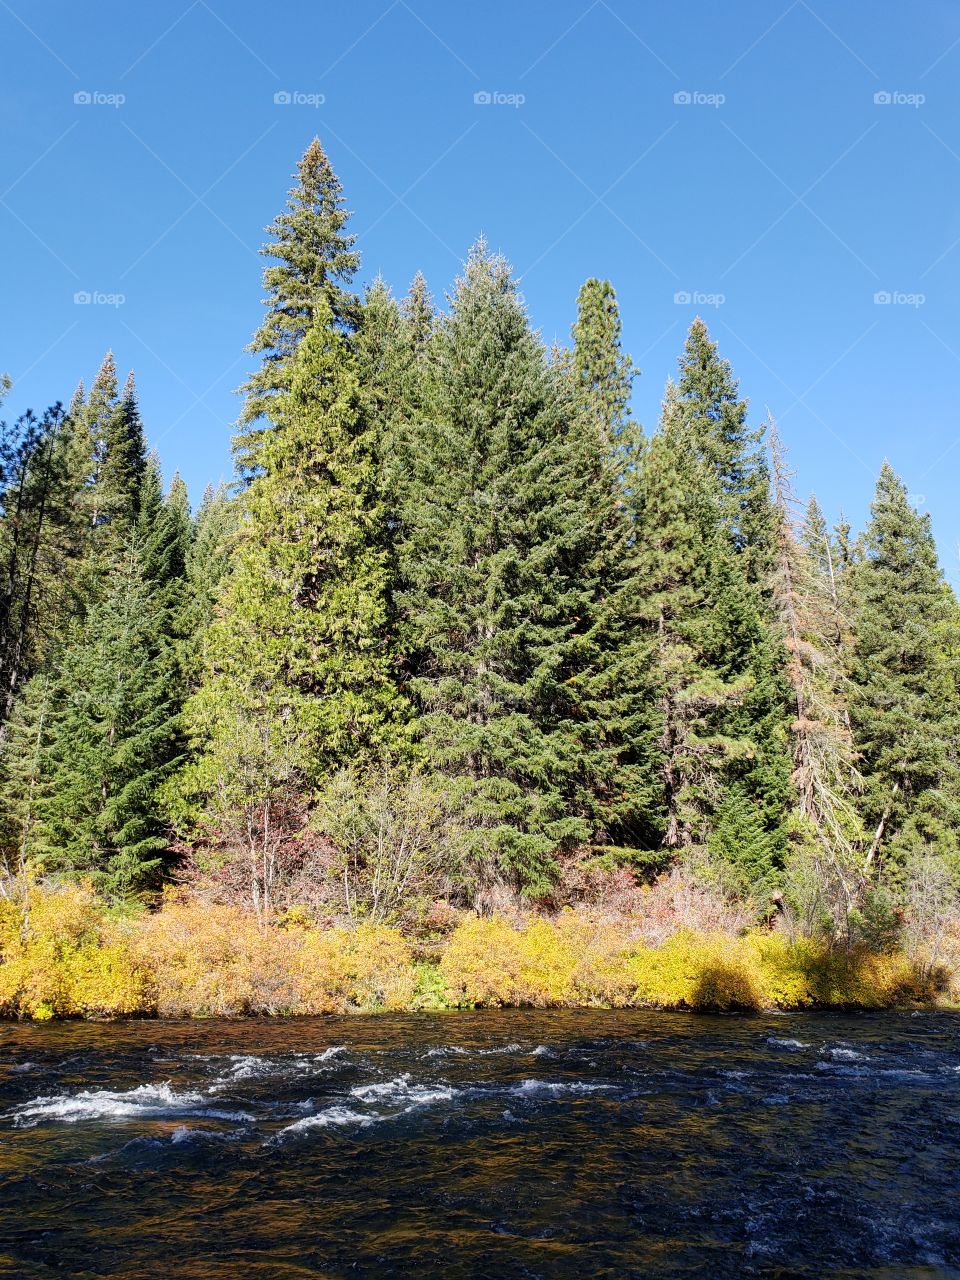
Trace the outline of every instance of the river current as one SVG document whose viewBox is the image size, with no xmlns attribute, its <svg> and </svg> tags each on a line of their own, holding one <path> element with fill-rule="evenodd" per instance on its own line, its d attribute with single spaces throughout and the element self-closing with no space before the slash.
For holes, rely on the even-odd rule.
<svg viewBox="0 0 960 1280">
<path fill-rule="evenodd" d="M 741 1277 L 960 1277 L 960 1018 L 947 1014 L 693 1016 L 659 1013 L 508 1011 L 285 1021 L 0 1025 L 0 1274 L 30 1280 L 64 1276 L 178 1280 L 298 1280 L 302 1277 Z"/>
</svg>

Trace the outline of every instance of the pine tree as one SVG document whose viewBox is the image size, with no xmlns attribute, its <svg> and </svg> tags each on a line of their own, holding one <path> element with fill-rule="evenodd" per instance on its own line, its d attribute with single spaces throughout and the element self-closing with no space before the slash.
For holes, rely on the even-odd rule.
<svg viewBox="0 0 960 1280">
<path fill-rule="evenodd" d="M 410 416 L 409 390 L 411 385 L 412 350 L 400 308 L 383 280 L 378 277 L 365 296 L 359 328 L 356 335 L 357 373 L 365 418 L 375 431 L 374 445 L 385 490 L 396 485 L 399 443 Z"/>
<path fill-rule="evenodd" d="M 302 340 L 320 317 L 343 333 L 353 332 L 359 320 L 359 301 L 349 289 L 360 259 L 353 249 L 355 238 L 344 231 L 349 215 L 343 206 L 342 188 L 318 139 L 313 140 L 298 164 L 296 185 L 290 190 L 286 210 L 278 215 L 268 230 L 271 239 L 260 252 L 276 261 L 264 270 L 267 312 L 249 348 L 263 356 L 261 367 L 245 384 L 246 401 L 241 420 L 246 429 L 236 442 L 238 461 L 242 469 L 253 470 L 259 465 L 258 444 L 262 417 L 273 418 L 272 401 L 289 386 L 291 365 Z"/>
<path fill-rule="evenodd" d="M 113 353 L 108 352 L 86 398 L 80 385 L 71 406 L 72 442 L 71 465 L 80 518 L 85 530 L 85 563 L 77 589 L 81 603 L 96 595 L 98 578 L 106 571 L 112 557 L 122 553 L 137 527 L 147 467 L 145 433 L 139 410 L 132 372 L 120 391 Z"/>
<path fill-rule="evenodd" d="M 471 835 L 469 858 L 475 901 L 488 905 L 502 889 L 541 892 L 550 881 L 555 852 L 596 835 L 602 816 L 630 806 L 618 779 L 619 747 L 605 740 L 597 708 L 610 709 L 601 619 L 616 512 L 607 472 L 598 463 L 598 438 L 580 430 L 565 378 L 548 364 L 542 345 L 532 333 L 506 264 L 479 245 L 473 249 L 446 316 L 427 346 L 423 413 L 406 445 L 407 484 L 401 526 L 399 603 L 420 747 L 429 766 L 459 794 Z"/>
<path fill-rule="evenodd" d="M 123 897 L 157 884 L 169 843 L 158 807 L 158 791 L 179 761 L 178 699 L 171 675 L 169 651 L 158 631 L 158 618 L 136 549 L 132 545 L 118 562 L 102 599 L 93 604 L 83 622 L 76 623 L 56 672 L 52 674 L 49 700 L 43 729 L 34 824 L 27 859 L 45 870 L 88 876 L 109 896 Z M 8 799 L 22 809 L 26 799 L 8 779 Z"/>
<path fill-rule="evenodd" d="M 709 849 L 721 869 L 721 880 L 725 887 L 761 901 L 768 898 L 777 885 L 776 869 L 770 857 L 770 840 L 764 816 L 742 785 L 734 784 L 725 794 L 719 806 L 708 844 Z"/>
<path fill-rule="evenodd" d="M 121 542 L 131 536 L 140 516 L 141 492 L 146 472 L 147 460 L 144 430 L 136 395 L 134 375 L 130 372 L 112 413 L 108 413 L 103 424 L 102 455 L 100 464 L 98 505 L 100 521 L 109 525 L 114 538 Z"/>
<path fill-rule="evenodd" d="M 75 604 L 71 588 L 81 550 L 79 527 L 76 518 L 71 466 L 71 424 L 58 403 L 37 420 L 31 412 L 0 432 L 0 731 L 10 715 L 19 690 L 35 672 L 51 661 Z"/>
<path fill-rule="evenodd" d="M 401 314 L 407 336 L 407 341 L 413 356 L 413 368 L 422 368 L 436 321 L 435 307 L 425 278 L 419 270 L 414 277 L 407 294 L 401 304 Z"/>
<path fill-rule="evenodd" d="M 573 327 L 572 368 L 578 397 L 586 413 L 608 437 L 612 445 L 619 442 L 629 422 L 629 404 L 636 372 L 632 360 L 621 349 L 621 322 L 615 293 L 610 282 L 591 278 L 581 287 L 577 301 L 577 319 Z"/>
<path fill-rule="evenodd" d="M 739 388 L 728 362 L 723 359 L 699 316 L 691 326 L 680 361 L 677 397 L 691 426 L 692 441 L 709 470 L 716 476 L 722 500 L 723 519 L 735 547 L 742 558 L 744 575 L 751 584 L 765 583 L 770 569 L 775 525 L 770 502 L 770 477 L 763 449 L 763 429 L 751 429 L 747 421 L 748 401 L 739 398 Z"/>
<path fill-rule="evenodd" d="M 185 563 L 186 585 L 182 629 L 184 647 L 184 669 L 189 691 L 194 692 L 200 683 L 203 645 L 214 616 L 215 606 L 230 565 L 232 551 L 238 530 L 239 502 L 230 497 L 224 485 L 217 488 L 207 487 L 194 523 Z"/>
<path fill-rule="evenodd" d="M 174 475 L 167 496 L 163 495 L 158 459 L 151 457 L 148 461 L 138 531 L 141 561 L 144 577 L 151 590 L 152 606 L 160 615 L 158 622 L 164 634 L 177 644 L 185 635 L 184 613 L 187 607 L 186 590 L 187 561 L 190 553 L 192 534 L 192 522 L 186 486 L 178 474 Z"/>
<path fill-rule="evenodd" d="M 945 639 L 953 618 L 940 569 L 928 515 L 921 516 L 910 506 L 905 488 L 886 461 L 881 470 L 860 556 L 850 571 L 855 612 L 851 673 L 853 688 L 850 711 L 865 782 L 863 813 L 873 837 L 865 860 L 868 866 L 881 857 L 894 867 L 910 854 L 932 849 L 955 857 L 960 826 L 960 783 L 956 747 L 960 725 L 955 676 Z"/>
<path fill-rule="evenodd" d="M 699 317 L 691 327 L 680 363 L 677 399 L 691 442 L 719 495 L 718 522 L 734 553 L 718 561 L 713 589 L 714 602 L 705 637 L 705 653 L 724 683 L 747 682 L 744 696 L 717 712 L 714 733 L 748 745 L 727 780 L 727 784 L 740 783 L 761 811 L 768 835 L 771 867 L 783 862 L 791 769 L 788 731 L 790 695 L 785 656 L 776 629 L 772 597 L 777 520 L 770 493 L 770 475 L 762 445 L 764 428 L 751 429 L 747 422 L 747 402 L 741 399 L 729 363 L 722 358 Z"/>
<path fill-rule="evenodd" d="M 718 715 L 744 699 L 750 683 L 745 675 L 724 676 L 716 667 L 710 625 L 725 562 L 734 554 L 718 522 L 719 499 L 714 480 L 690 439 L 689 425 L 673 384 L 668 384 L 660 425 L 647 450 L 637 493 L 640 581 L 645 585 L 640 607 L 646 635 L 647 666 L 651 674 L 650 750 L 659 797 L 663 844 L 669 849 L 707 843 L 711 830 L 711 816 L 721 804 L 730 763 L 747 755 L 749 746 L 717 728 Z"/>
<path fill-rule="evenodd" d="M 587 556 L 580 571 L 584 585 L 590 584 L 589 670 L 580 680 L 583 751 L 598 763 L 606 756 L 603 774 L 586 775 L 579 810 L 591 816 L 597 835 L 621 847 L 638 846 L 647 852 L 656 842 L 656 787 L 650 755 L 649 716 L 650 685 L 642 632 L 642 601 L 646 586 L 633 516 L 636 479 L 642 461 L 643 437 L 628 408 L 636 369 L 621 345 L 621 324 L 615 293 L 609 282 L 590 279 L 580 288 L 572 351 L 557 354 L 550 362 L 570 387 L 567 409 L 575 449 L 580 455 L 582 525 Z M 603 752 L 597 751 L 597 728 L 602 725 Z"/>
<path fill-rule="evenodd" d="M 46 672 L 40 672 L 29 680 L 20 691 L 6 725 L 0 777 L 0 845 L 2 851 L 4 874 L 9 877 L 16 876 L 24 883 L 32 869 L 36 850 L 40 810 L 49 792 L 49 782 L 44 773 L 44 751 L 48 740 L 51 709 L 52 680 Z"/>
<path fill-rule="evenodd" d="M 392 751 L 402 734 L 403 709 L 396 693 L 394 663 L 386 634 L 383 510 L 377 489 L 372 430 L 364 418 L 355 357 L 330 312 L 318 307 L 315 323 L 302 342 L 290 372 L 290 387 L 272 407 L 278 425 L 261 435 L 259 471 L 243 495 L 243 514 L 215 616 L 204 641 L 204 677 L 186 712 L 200 756 L 184 777 L 184 790 L 198 795 L 210 825 L 235 823 L 245 809 L 263 814 L 270 803 L 290 801 L 294 786 L 307 798 L 328 772 L 358 755 L 373 757 Z M 261 781 L 247 787 L 251 767 L 243 740 L 259 744 Z"/>
</svg>

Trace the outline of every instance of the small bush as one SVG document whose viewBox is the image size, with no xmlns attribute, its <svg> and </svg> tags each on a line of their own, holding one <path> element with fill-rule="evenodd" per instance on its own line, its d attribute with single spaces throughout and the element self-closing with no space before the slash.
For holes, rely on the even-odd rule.
<svg viewBox="0 0 960 1280">
<path fill-rule="evenodd" d="M 30 886 L 20 900 L 0 902 L 0 1014 L 38 1018 L 81 1016 L 107 1016 L 137 1012 L 143 1005 L 144 981 L 131 947 L 130 927 L 110 919 L 104 906 L 86 885 L 47 889 Z"/>
<path fill-rule="evenodd" d="M 417 985 L 417 976 L 410 947 L 398 929 L 371 923 L 363 923 L 352 929 L 306 930 L 301 936 L 297 969 L 300 997 L 298 1012 L 317 1013 L 359 1011 L 401 1011 L 410 1008 Z"/>
<path fill-rule="evenodd" d="M 705 1010 L 759 1009 L 762 1004 L 762 978 L 756 961 L 742 941 L 722 935 L 683 931 L 673 935 L 657 948 L 644 947 L 634 952 L 629 961 L 630 973 L 635 985 L 634 1000 L 639 1004 L 665 1008 L 687 1008 Z"/>
</svg>

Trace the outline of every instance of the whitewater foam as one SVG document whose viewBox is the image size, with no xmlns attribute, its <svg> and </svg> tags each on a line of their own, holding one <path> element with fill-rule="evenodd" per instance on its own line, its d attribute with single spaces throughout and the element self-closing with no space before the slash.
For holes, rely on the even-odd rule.
<svg viewBox="0 0 960 1280">
<path fill-rule="evenodd" d="M 863 1054 L 846 1047 L 841 1046 L 839 1047 L 831 1047 L 824 1050 L 824 1056 L 838 1062 L 859 1062 L 868 1060 L 868 1055 Z"/>
<path fill-rule="evenodd" d="M 572 1082 L 553 1082 L 536 1079 L 526 1079 L 508 1092 L 520 1097 L 543 1096 L 562 1096 L 566 1094 L 581 1094 L 611 1090 L 615 1086 L 578 1081 Z"/>
<path fill-rule="evenodd" d="M 405 1109 L 453 1099 L 459 1091 L 445 1085 L 422 1085 L 412 1082 L 410 1074 L 406 1073 L 389 1081 L 354 1087 L 350 1092 L 351 1096 L 363 1102 L 382 1102 L 388 1104 L 404 1103 Z"/>
<path fill-rule="evenodd" d="M 295 1134 L 317 1128 L 355 1126 L 364 1128 L 386 1118 L 378 1113 L 362 1113 L 343 1106 L 334 1106 L 314 1115 L 306 1117 L 284 1127 L 276 1136 Z"/>
<path fill-rule="evenodd" d="M 199 1115 L 212 1119 L 241 1121 L 250 1119 L 249 1113 L 211 1108 L 205 1096 L 196 1092 L 176 1093 L 168 1082 L 157 1085 L 141 1085 L 127 1091 L 86 1090 L 74 1095 L 67 1094 L 42 1096 L 12 1109 L 5 1114 L 18 1129 L 34 1127 L 45 1121 L 68 1123 L 113 1119 L 152 1118 Z"/>
</svg>

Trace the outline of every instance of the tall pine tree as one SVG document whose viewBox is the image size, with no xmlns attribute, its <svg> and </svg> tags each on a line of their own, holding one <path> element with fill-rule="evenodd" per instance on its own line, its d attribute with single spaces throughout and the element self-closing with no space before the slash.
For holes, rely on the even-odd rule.
<svg viewBox="0 0 960 1280">
<path fill-rule="evenodd" d="M 908 856 L 933 849 L 956 858 L 960 825 L 960 776 L 956 754 L 960 722 L 955 672 L 946 635 L 955 619 L 943 581 L 928 517 L 913 510 L 902 482 L 887 462 L 883 463 L 860 556 L 850 572 L 854 614 L 851 716 L 865 781 L 863 813 L 873 836 L 865 862 L 884 859 L 893 869 Z"/>
<path fill-rule="evenodd" d="M 242 497 L 242 516 L 215 615 L 204 642 L 204 674 L 186 712 L 200 758 L 185 772 L 184 789 L 196 795 L 208 826 L 241 824 L 244 810 L 264 822 L 267 805 L 309 796 L 330 770 L 359 755 L 374 757 L 390 752 L 402 735 L 403 710 L 395 685 L 395 665 L 386 633 L 386 584 L 383 505 L 379 497 L 374 448 L 375 432 L 364 415 L 355 357 L 332 313 L 321 304 L 289 370 L 289 387 L 271 406 L 277 424 L 260 435 L 259 468 Z M 250 789 L 247 744 L 259 743 L 261 780 Z"/>
<path fill-rule="evenodd" d="M 245 384 L 246 399 L 241 421 L 245 428 L 236 443 L 238 461 L 242 468 L 255 470 L 259 464 L 258 447 L 262 417 L 273 418 L 272 401 L 290 385 L 290 366 L 302 341 L 319 317 L 342 332 L 352 332 L 358 323 L 360 303 L 350 287 L 360 259 L 353 248 L 355 238 L 344 231 L 350 214 L 344 208 L 342 188 L 318 139 L 313 140 L 298 163 L 296 185 L 290 190 L 286 208 L 267 229 L 271 239 L 260 252 L 275 261 L 264 270 L 267 312 L 251 343 L 250 350 L 263 356 L 261 366 Z"/>
<path fill-rule="evenodd" d="M 563 372 L 549 365 L 542 345 L 532 333 L 506 264 L 480 244 L 473 249 L 450 306 L 428 346 L 422 417 L 407 442 L 407 482 L 401 520 L 400 577 L 401 632 L 421 749 L 430 767 L 459 794 L 471 836 L 469 857 L 475 901 L 488 906 L 502 890 L 538 892 L 548 887 L 556 852 L 592 838 L 620 805 L 626 812 L 630 802 L 617 775 L 620 749 L 613 723 L 606 737 L 600 710 L 610 711 L 610 693 L 602 671 L 607 652 L 601 635 L 611 550 L 623 529 L 595 433 L 584 431 Z"/>
</svg>

